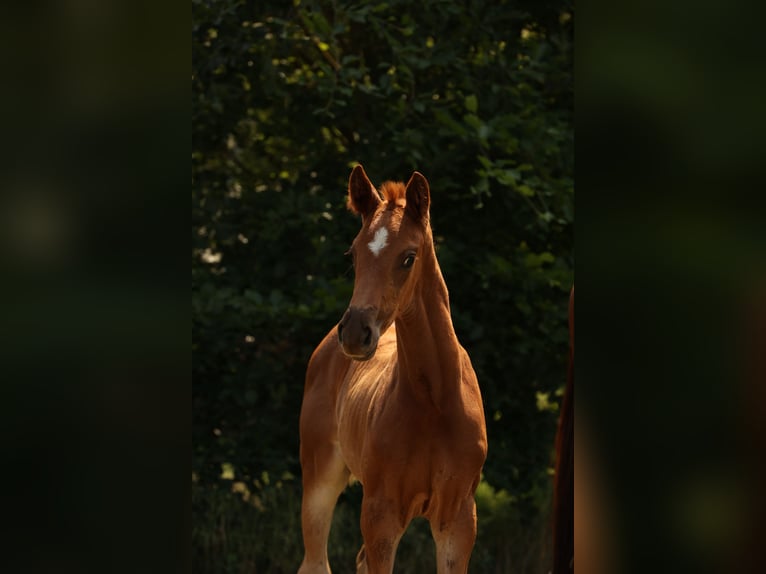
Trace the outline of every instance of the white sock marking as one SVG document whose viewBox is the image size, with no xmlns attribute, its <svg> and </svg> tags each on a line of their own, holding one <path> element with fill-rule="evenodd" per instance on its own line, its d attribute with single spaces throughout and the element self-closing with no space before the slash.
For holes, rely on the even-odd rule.
<svg viewBox="0 0 766 574">
<path fill-rule="evenodd" d="M 387 244 L 388 230 L 384 227 L 380 227 L 375 233 L 372 241 L 368 243 L 368 247 L 375 256 L 378 256 L 381 251 Z"/>
</svg>

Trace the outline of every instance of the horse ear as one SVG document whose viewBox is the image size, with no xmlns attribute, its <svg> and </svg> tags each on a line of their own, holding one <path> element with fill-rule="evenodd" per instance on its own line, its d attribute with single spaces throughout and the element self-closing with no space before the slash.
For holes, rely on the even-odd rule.
<svg viewBox="0 0 766 574">
<path fill-rule="evenodd" d="M 349 179 L 348 198 L 347 205 L 352 212 L 359 214 L 364 218 L 373 213 L 381 201 L 377 191 L 368 178 L 362 166 L 358 165 L 354 167 Z"/>
<path fill-rule="evenodd" d="M 425 220 L 428 218 L 430 202 L 430 190 L 429 185 L 425 177 L 420 172 L 414 171 L 406 186 L 406 210 L 416 221 Z"/>
</svg>

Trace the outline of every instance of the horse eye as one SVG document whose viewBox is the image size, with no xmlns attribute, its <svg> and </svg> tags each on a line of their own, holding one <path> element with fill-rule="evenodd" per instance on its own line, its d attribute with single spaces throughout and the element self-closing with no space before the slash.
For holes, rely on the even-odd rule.
<svg viewBox="0 0 766 574">
<path fill-rule="evenodd" d="M 408 255 L 405 259 L 402 264 L 402 267 L 407 268 L 411 267 L 413 264 L 415 260 L 415 256 L 413 255 Z"/>
</svg>

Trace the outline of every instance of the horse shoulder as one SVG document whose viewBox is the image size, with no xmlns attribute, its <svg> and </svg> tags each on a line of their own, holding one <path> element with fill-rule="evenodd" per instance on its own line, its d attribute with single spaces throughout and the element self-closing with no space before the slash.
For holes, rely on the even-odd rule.
<svg viewBox="0 0 766 574">
<path fill-rule="evenodd" d="M 350 361 L 339 350 L 338 346 L 336 329 L 332 329 L 313 352 L 307 368 L 300 419 L 300 424 L 302 441 L 309 440 L 334 441 L 337 434 L 337 426 L 334 415 L 337 399 L 337 389 L 343 377 L 343 373 L 348 370 Z"/>
<path fill-rule="evenodd" d="M 349 361 L 345 358 L 339 350 L 337 339 L 337 327 L 329 331 L 313 352 L 309 360 L 306 373 L 306 391 L 318 382 L 325 378 L 330 378 L 342 371 L 344 368 L 348 368 Z"/>
</svg>

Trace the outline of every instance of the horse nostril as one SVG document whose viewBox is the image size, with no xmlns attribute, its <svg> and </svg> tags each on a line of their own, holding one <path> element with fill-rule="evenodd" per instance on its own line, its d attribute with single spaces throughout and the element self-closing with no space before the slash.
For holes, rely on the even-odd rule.
<svg viewBox="0 0 766 574">
<path fill-rule="evenodd" d="M 342 337 L 343 325 L 341 324 L 339 324 L 337 329 L 337 333 L 339 341 L 342 343 Z"/>
<path fill-rule="evenodd" d="M 370 346 L 371 342 L 371 330 L 368 326 L 364 328 L 365 333 L 364 346 L 366 347 Z"/>
</svg>

